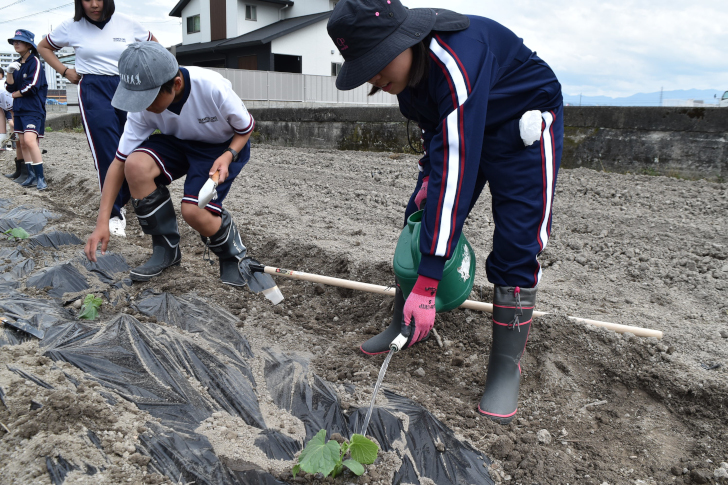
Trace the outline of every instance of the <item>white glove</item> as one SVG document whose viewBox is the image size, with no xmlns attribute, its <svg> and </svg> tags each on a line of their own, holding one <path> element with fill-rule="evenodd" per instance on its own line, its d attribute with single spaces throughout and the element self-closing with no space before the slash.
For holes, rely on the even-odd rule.
<svg viewBox="0 0 728 485">
<path fill-rule="evenodd" d="M 16 70 L 19 70 L 21 67 L 20 63 L 16 61 L 11 63 L 7 66 L 6 70 L 8 74 L 12 73 Z"/>
</svg>

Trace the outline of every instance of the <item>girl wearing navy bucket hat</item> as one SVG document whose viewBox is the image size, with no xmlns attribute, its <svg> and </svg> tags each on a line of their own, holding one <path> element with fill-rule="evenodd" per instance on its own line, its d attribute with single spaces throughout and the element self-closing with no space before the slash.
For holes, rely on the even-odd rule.
<svg viewBox="0 0 728 485">
<path fill-rule="evenodd" d="M 493 248 L 486 261 L 486 275 L 494 287 L 493 338 L 484 393 L 477 409 L 495 422 L 510 423 L 517 411 L 522 358 L 530 328 L 541 271 L 537 257 L 545 248 L 550 235 L 553 196 L 563 145 L 563 104 L 560 84 L 552 70 L 511 31 L 489 18 L 462 15 L 448 10 L 423 8 L 407 9 L 397 0 L 342 0 L 337 4 L 328 23 L 328 33 L 345 60 L 336 81 L 337 89 L 350 90 L 369 82 L 372 86 L 370 94 L 381 90 L 397 96 L 402 114 L 420 125 L 425 152 L 419 163 L 419 175 L 404 218 L 423 208 L 419 245 L 421 255 L 417 281 L 407 298 L 398 290 L 392 324 L 381 334 L 365 342 L 360 348 L 369 355 L 388 351 L 391 340 L 401 334 L 408 337 L 408 347 L 426 338 L 435 323 L 435 299 L 445 264 L 457 246 L 464 222 L 488 181 L 495 225 Z"/>
<path fill-rule="evenodd" d="M 46 116 L 45 106 L 48 87 L 44 71 L 34 41 L 34 34 L 28 30 L 17 29 L 13 38 L 7 39 L 21 58 L 9 64 L 7 70 L 6 90 L 13 96 L 14 132 L 18 135 L 19 147 L 16 162 L 16 170 L 19 176 L 15 177 L 15 181 L 26 187 L 36 186 L 39 191 L 47 188 L 44 173 L 41 151 L 39 147 L 39 139 L 44 137 L 44 128 Z"/>
</svg>

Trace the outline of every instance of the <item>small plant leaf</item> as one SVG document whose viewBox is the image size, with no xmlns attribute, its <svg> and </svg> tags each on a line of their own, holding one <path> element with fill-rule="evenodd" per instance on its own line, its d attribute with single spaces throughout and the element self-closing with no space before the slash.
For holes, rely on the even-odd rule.
<svg viewBox="0 0 728 485">
<path fill-rule="evenodd" d="M 293 478 L 296 478 L 296 476 L 300 471 L 300 464 L 299 466 L 298 464 L 294 466 L 291 471 Z"/>
<path fill-rule="evenodd" d="M 96 296 L 92 294 L 88 294 L 85 298 L 80 311 L 79 315 L 79 319 L 94 320 L 98 317 L 99 311 L 98 311 L 104 301 L 100 298 L 94 297 Z"/>
<path fill-rule="evenodd" d="M 349 449 L 352 459 L 362 464 L 366 465 L 373 464 L 377 457 L 379 448 L 378 448 L 377 444 L 360 434 L 354 434 L 351 439 Z"/>
<path fill-rule="evenodd" d="M 15 228 L 9 229 L 3 233 L 5 234 L 12 238 L 19 239 L 27 239 L 29 238 L 29 234 L 21 227 L 17 227 Z"/>
<path fill-rule="evenodd" d="M 343 462 L 343 465 L 353 472 L 355 475 L 360 476 L 365 472 L 365 467 L 360 463 L 352 459 L 348 459 Z"/>
<path fill-rule="evenodd" d="M 336 466 L 340 461 L 340 447 L 338 442 L 331 440 L 326 443 L 326 430 L 322 429 L 316 436 L 309 441 L 299 457 L 298 461 L 301 469 L 310 474 L 321 473 L 325 476 L 329 476 Z"/>
</svg>

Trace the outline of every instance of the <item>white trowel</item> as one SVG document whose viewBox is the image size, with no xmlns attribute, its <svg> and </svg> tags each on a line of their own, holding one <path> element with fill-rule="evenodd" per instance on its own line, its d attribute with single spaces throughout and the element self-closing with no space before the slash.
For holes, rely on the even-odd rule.
<svg viewBox="0 0 728 485">
<path fill-rule="evenodd" d="M 217 199 L 217 193 L 216 189 L 218 185 L 219 175 L 219 170 L 213 174 L 213 176 L 207 180 L 200 191 L 198 195 L 198 208 L 204 208 L 211 201 Z"/>
</svg>

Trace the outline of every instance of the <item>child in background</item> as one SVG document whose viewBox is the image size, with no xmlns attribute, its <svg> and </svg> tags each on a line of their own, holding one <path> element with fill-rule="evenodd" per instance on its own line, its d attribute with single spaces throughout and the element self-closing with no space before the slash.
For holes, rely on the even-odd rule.
<svg viewBox="0 0 728 485">
<path fill-rule="evenodd" d="M 137 41 L 156 40 L 150 31 L 144 28 L 137 20 L 116 11 L 114 0 L 75 0 L 75 15 L 62 22 L 44 39 L 38 43 L 38 51 L 48 65 L 73 84 L 78 85 L 79 105 L 83 126 L 99 179 L 99 186 L 102 190 L 107 171 L 113 161 L 126 120 L 126 112 L 113 108 L 111 101 L 119 82 L 118 61 L 121 54 L 128 45 Z M 128 186 L 124 183 L 116 198 L 108 223 L 111 234 L 124 237 L 126 224 L 125 207 L 130 198 Z M 53 52 L 67 46 L 73 47 L 75 54 L 75 67 L 65 66 Z"/>
<path fill-rule="evenodd" d="M 9 136 L 6 129 L 6 122 L 9 123 L 11 131 L 13 130 L 12 110 L 13 100 L 11 95 L 7 91 L 5 85 L 5 71 L 0 67 L 0 111 L 0 137 L 0 151 L 6 151 L 6 146 Z"/>
<path fill-rule="evenodd" d="M 7 91 L 11 93 L 14 100 L 13 111 L 15 118 L 15 132 L 18 136 L 28 177 L 20 184 L 25 187 L 36 186 L 38 190 L 45 190 L 47 186 L 44 175 L 42 156 L 38 143 L 40 138 L 44 138 L 44 129 L 46 114 L 45 108 L 48 86 L 46 80 L 45 73 L 40 61 L 34 39 L 34 34 L 28 30 L 18 29 L 13 38 L 8 39 L 9 43 L 13 45 L 16 52 L 21 56 L 19 60 L 11 63 L 7 68 L 8 75 L 6 85 Z"/>
</svg>

